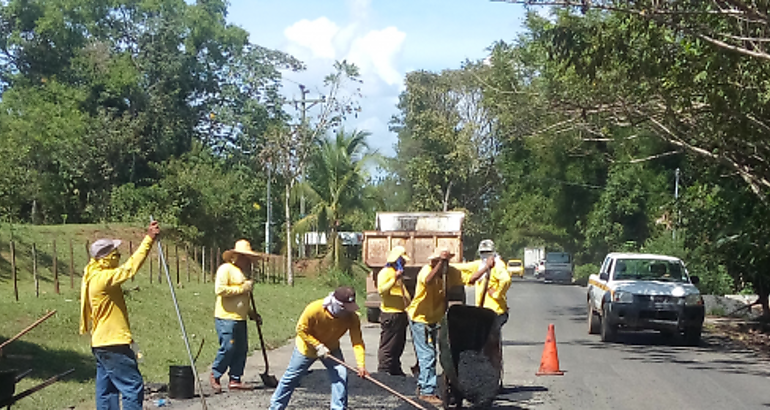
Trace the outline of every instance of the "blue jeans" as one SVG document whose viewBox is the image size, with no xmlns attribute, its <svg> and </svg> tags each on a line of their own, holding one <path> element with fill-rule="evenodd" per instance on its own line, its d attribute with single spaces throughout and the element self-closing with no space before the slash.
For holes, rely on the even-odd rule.
<svg viewBox="0 0 770 410">
<path fill-rule="evenodd" d="M 231 380 L 239 380 L 243 374 L 244 369 L 248 352 L 247 322 L 225 319 L 215 318 L 215 325 L 218 336 L 220 346 L 216 357 L 212 365 L 212 373 L 217 380 L 227 371 L 230 379 Z"/>
<path fill-rule="evenodd" d="M 120 396 L 122 395 L 123 410 L 142 410 L 144 395 L 144 389 L 143 378 L 139 371 L 134 353 L 128 345 L 118 345 L 114 346 L 94 347 L 92 351 L 96 359 L 97 370 L 96 375 L 96 410 L 120 410 Z"/>
<path fill-rule="evenodd" d="M 287 408 L 289 402 L 294 389 L 298 386 L 301 379 L 307 372 L 309 368 L 317 359 L 308 357 L 299 352 L 295 347 L 287 369 L 283 375 L 271 399 L 270 410 L 281 410 Z M 347 392 L 347 369 L 343 366 L 327 359 L 321 361 L 327 369 L 327 374 L 331 383 L 331 400 L 330 409 L 335 410 L 343 410 L 347 408 L 348 397 Z M 344 359 L 340 348 L 331 352 L 331 355 L 343 361 Z"/>
<path fill-rule="evenodd" d="M 414 345 L 420 369 L 418 380 L 418 385 L 421 395 L 436 395 L 437 381 L 436 371 L 437 355 L 436 346 L 439 324 L 427 324 L 410 320 L 410 324 Z"/>
</svg>

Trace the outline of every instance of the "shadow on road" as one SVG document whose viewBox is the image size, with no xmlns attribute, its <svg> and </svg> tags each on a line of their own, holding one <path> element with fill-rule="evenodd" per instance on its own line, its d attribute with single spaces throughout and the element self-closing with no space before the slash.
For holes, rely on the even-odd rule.
<svg viewBox="0 0 770 410">
<path fill-rule="evenodd" d="M 751 375 L 761 377 L 770 377 L 770 369 L 762 362 L 757 360 L 756 353 L 748 349 L 738 346 L 727 337 L 705 333 L 699 346 L 694 347 L 682 346 L 678 338 L 665 336 L 656 332 L 619 332 L 617 341 L 613 343 L 604 343 L 598 340 L 576 340 L 571 343 L 584 346 L 594 349 L 606 349 L 610 348 L 622 351 L 629 354 L 626 360 L 648 363 L 672 363 L 684 365 L 693 370 L 708 370 L 734 374 Z"/>
</svg>

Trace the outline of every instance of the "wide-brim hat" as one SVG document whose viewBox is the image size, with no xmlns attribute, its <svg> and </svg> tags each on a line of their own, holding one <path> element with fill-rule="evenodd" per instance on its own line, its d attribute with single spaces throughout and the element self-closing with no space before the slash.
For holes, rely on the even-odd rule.
<svg viewBox="0 0 770 410">
<path fill-rule="evenodd" d="M 99 239 L 90 245 L 89 253 L 92 258 L 97 260 L 105 257 L 113 251 L 118 248 L 122 241 L 114 239 Z"/>
<path fill-rule="evenodd" d="M 410 261 L 410 258 L 406 254 L 406 249 L 402 246 L 397 246 L 390 250 L 387 256 L 387 263 L 395 263 L 399 257 L 403 257 L 405 261 Z"/>
<path fill-rule="evenodd" d="M 223 252 L 222 256 L 225 261 L 230 261 L 234 254 L 238 254 L 253 258 L 255 257 L 259 257 L 260 255 L 252 250 L 250 243 L 247 240 L 243 239 L 237 241 L 233 249 L 227 250 Z"/>
<path fill-rule="evenodd" d="M 456 255 L 447 248 L 438 248 L 434 250 L 434 251 L 428 258 L 429 261 L 440 258 L 442 252 L 447 252 L 449 253 L 449 257 L 450 259 Z"/>
</svg>

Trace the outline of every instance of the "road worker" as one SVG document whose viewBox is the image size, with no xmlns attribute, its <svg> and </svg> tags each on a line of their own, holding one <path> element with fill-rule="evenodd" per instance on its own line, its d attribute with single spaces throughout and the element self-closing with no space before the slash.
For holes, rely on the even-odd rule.
<svg viewBox="0 0 770 410">
<path fill-rule="evenodd" d="M 403 246 L 395 246 L 387 255 L 386 266 L 377 274 L 377 288 L 381 298 L 380 311 L 380 325 L 381 329 L 378 353 L 378 372 L 399 376 L 406 376 L 401 367 L 401 357 L 405 346 L 408 322 L 408 318 L 405 309 L 411 300 L 403 281 L 404 266 L 409 259 Z"/>
<path fill-rule="evenodd" d="M 99 239 L 92 244 L 89 249 L 90 260 L 84 271 L 81 288 L 81 314 L 79 330 L 82 335 L 91 331 L 91 347 L 96 360 L 96 410 L 119 410 L 122 395 L 122 410 L 142 410 L 144 398 L 144 385 L 142 376 L 138 369 L 136 353 L 132 348 L 134 341 L 131 333 L 126 303 L 121 285 L 136 275 L 146 258 L 160 230 L 158 222 L 152 222 L 149 226 L 145 237 L 137 249 L 124 264 L 120 265 L 120 253 L 118 249 L 121 241 L 113 239 Z"/>
</svg>

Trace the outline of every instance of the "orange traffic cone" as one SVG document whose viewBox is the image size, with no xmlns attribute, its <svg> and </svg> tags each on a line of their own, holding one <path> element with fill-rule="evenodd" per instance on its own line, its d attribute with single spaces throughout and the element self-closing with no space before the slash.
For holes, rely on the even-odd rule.
<svg viewBox="0 0 770 410">
<path fill-rule="evenodd" d="M 555 329 L 553 324 L 549 324 L 548 331 L 541 360 L 539 371 L 535 374 L 538 376 L 549 375 L 564 375 L 563 371 L 559 369 L 559 365 L 558 356 L 555 338 Z"/>
</svg>

